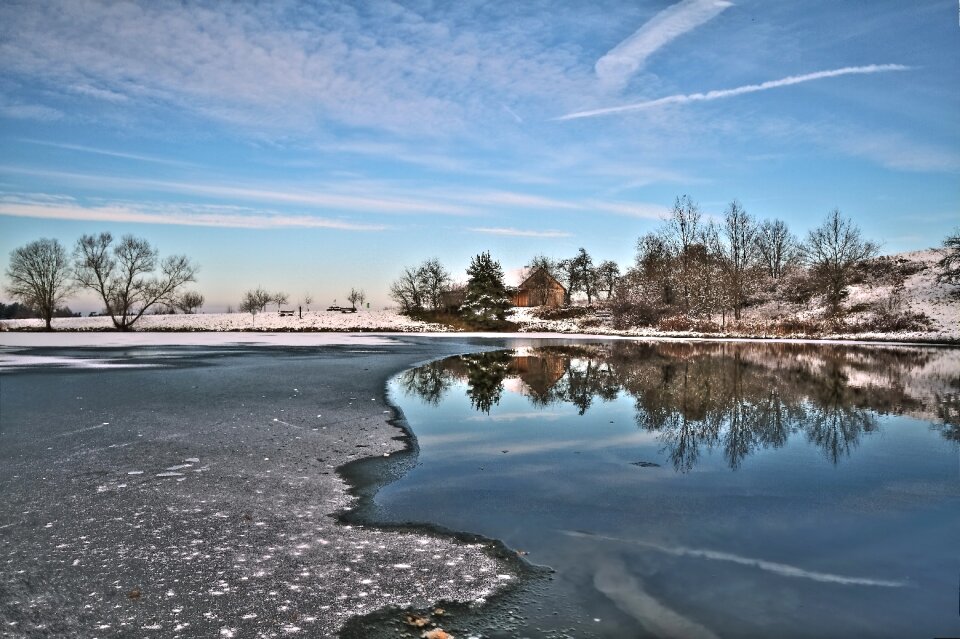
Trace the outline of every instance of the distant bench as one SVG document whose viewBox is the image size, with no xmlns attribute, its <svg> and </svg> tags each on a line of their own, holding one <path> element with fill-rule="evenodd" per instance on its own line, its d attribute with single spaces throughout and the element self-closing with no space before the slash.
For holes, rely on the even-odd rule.
<svg viewBox="0 0 960 639">
<path fill-rule="evenodd" d="M 293 316 L 295 312 L 294 310 L 285 310 L 281 309 L 280 311 L 279 309 L 279 316 L 283 317 L 286 316 Z"/>
</svg>

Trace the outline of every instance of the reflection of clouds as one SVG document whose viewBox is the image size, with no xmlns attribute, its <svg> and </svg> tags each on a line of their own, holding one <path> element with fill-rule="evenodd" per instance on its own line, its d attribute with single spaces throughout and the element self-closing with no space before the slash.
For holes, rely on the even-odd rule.
<svg viewBox="0 0 960 639">
<path fill-rule="evenodd" d="M 646 445 L 655 443 L 655 436 L 648 433 L 635 432 L 607 437 L 575 439 L 548 440 L 544 441 L 539 440 L 518 442 L 498 440 L 471 447 L 469 451 L 464 451 L 461 456 L 473 458 L 477 455 L 501 455 L 503 449 L 508 449 L 510 455 L 533 455 L 568 450 L 583 451 Z M 445 459 L 457 458 L 457 451 L 443 451 Z M 422 443 L 427 440 L 420 438 Z"/>
<path fill-rule="evenodd" d="M 857 585 L 883 587 L 905 587 L 907 582 L 846 576 L 806 570 L 795 566 L 706 549 L 695 549 L 678 546 L 667 546 L 637 539 L 627 539 L 574 531 L 563 531 L 569 536 L 590 538 L 632 544 L 676 556 L 694 557 L 727 562 L 753 567 L 787 577 L 808 579 L 820 582 L 847 585 Z"/>
<path fill-rule="evenodd" d="M 490 415 L 484 414 L 467 417 L 464 421 L 475 422 L 509 422 L 521 420 L 532 420 L 555 421 L 564 417 L 564 413 L 558 412 L 549 412 L 525 411 L 523 412 L 507 412 Z"/>
<path fill-rule="evenodd" d="M 622 611 L 632 617 L 646 629 L 659 637 L 678 637 L 694 639 L 716 639 L 717 635 L 704 626 L 668 607 L 645 591 L 638 580 L 628 572 L 621 562 L 613 562 L 608 560 L 599 565 L 594 576 L 594 586 L 605 595 Z"/>
<path fill-rule="evenodd" d="M 485 434 L 481 433 L 471 432 L 469 433 L 454 433 L 423 435 L 417 435 L 417 439 L 421 446 L 429 445 L 434 446 L 440 446 L 475 442 L 485 438 Z"/>
</svg>

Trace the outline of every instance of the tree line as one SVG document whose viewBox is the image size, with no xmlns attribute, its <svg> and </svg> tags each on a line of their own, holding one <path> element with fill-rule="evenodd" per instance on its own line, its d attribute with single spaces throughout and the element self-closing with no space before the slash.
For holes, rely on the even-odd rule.
<svg viewBox="0 0 960 639">
<path fill-rule="evenodd" d="M 51 321 L 63 307 L 64 301 L 79 289 L 88 289 L 96 293 L 104 305 L 104 313 L 110 317 L 115 328 L 122 331 L 130 330 L 148 309 L 161 305 L 178 308 L 190 314 L 203 305 L 203 296 L 193 291 L 183 291 L 185 285 L 195 280 L 198 267 L 185 256 L 173 255 L 161 259 L 157 250 L 145 239 L 126 234 L 116 242 L 110 232 L 97 235 L 84 235 L 77 240 L 71 256 L 58 240 L 43 238 L 12 250 L 6 272 L 6 293 L 31 309 L 44 320 L 46 330 L 52 330 Z"/>
<path fill-rule="evenodd" d="M 879 244 L 865 238 L 859 228 L 836 208 L 801 240 L 781 219 L 754 219 L 737 199 L 730 202 L 719 219 L 708 218 L 688 195 L 678 196 L 661 227 L 638 238 L 634 263 L 623 273 L 615 262 L 607 260 L 596 263 L 584 247 L 570 258 L 554 259 L 538 254 L 526 263 L 527 285 L 534 306 L 547 303 L 554 279 L 565 287 L 565 305 L 577 294 L 590 305 L 599 302 L 609 307 L 618 327 L 652 325 L 669 316 L 740 321 L 744 308 L 757 301 L 800 302 L 820 294 L 831 317 L 841 315 L 847 287 L 863 274 L 864 265 L 879 255 Z M 390 290 L 391 297 L 406 314 L 447 308 L 456 300 L 463 316 L 500 317 L 503 298 L 509 298 L 503 284 L 501 266 L 486 253 L 473 258 L 465 287 L 454 285 L 449 273 L 437 259 L 430 259 L 417 266 L 405 268 Z M 940 282 L 960 285 L 960 230 L 944 240 L 944 257 L 938 262 Z M 484 289 L 499 301 L 487 300 L 485 313 L 477 309 L 479 273 L 485 273 Z"/>
<path fill-rule="evenodd" d="M 417 266 L 404 268 L 399 278 L 391 284 L 389 295 L 399 305 L 402 312 L 413 315 L 427 311 L 450 309 L 456 310 L 462 318 L 479 328 L 497 328 L 501 326 L 511 302 L 504 280 L 504 273 L 500 263 L 492 258 L 488 251 L 473 257 L 467 271 L 467 280 L 464 286 L 455 285 L 449 272 L 437 259 L 429 259 Z"/>
</svg>

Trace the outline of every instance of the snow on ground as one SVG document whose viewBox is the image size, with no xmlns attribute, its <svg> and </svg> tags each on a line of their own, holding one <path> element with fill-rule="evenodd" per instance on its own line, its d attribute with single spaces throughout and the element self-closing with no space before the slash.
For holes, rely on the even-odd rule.
<svg viewBox="0 0 960 639">
<path fill-rule="evenodd" d="M 306 331 L 443 332 L 450 329 L 445 326 L 424 322 L 406 317 L 394 310 L 359 310 L 355 313 L 316 311 L 306 311 L 301 319 L 297 315 L 281 317 L 276 311 L 260 313 L 254 317 L 247 313 L 144 315 L 133 327 L 138 331 Z M 111 330 L 113 326 L 110 317 L 54 318 L 53 324 L 54 330 L 89 331 Z M 40 329 L 43 325 L 40 319 L 8 320 L 0 322 L 0 331 L 4 328 L 12 330 L 33 328 Z"/>
<path fill-rule="evenodd" d="M 939 250 L 929 249 L 890 256 L 894 259 L 918 263 L 923 269 L 907 277 L 904 282 L 901 311 L 925 314 L 932 322 L 929 330 L 885 332 L 839 332 L 822 335 L 795 334 L 786 337 L 847 340 L 854 339 L 891 341 L 960 342 L 960 297 L 956 293 L 956 287 L 936 282 L 938 270 L 934 264 L 942 257 Z M 755 337 L 759 338 L 784 337 L 780 332 L 765 332 L 764 324 L 773 324 L 774 318 L 823 319 L 826 308 L 815 303 L 807 305 L 769 303 L 744 309 L 742 324 L 749 327 L 746 332 L 702 333 L 687 331 L 662 331 L 649 327 L 641 327 L 618 331 L 612 327 L 610 320 L 601 320 L 592 315 L 574 319 L 546 320 L 535 317 L 536 308 L 516 308 L 509 319 L 521 325 L 521 331 L 568 333 L 587 333 L 601 335 L 623 335 L 647 337 Z M 864 284 L 849 286 L 845 308 L 863 308 L 887 302 L 894 293 L 894 285 L 887 284 Z M 870 318 L 874 310 L 868 309 L 850 313 L 847 319 L 852 322 Z"/>
</svg>

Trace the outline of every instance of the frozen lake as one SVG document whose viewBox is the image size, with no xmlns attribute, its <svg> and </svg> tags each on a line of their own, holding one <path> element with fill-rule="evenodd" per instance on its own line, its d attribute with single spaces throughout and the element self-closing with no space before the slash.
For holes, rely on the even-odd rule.
<svg viewBox="0 0 960 639">
<path fill-rule="evenodd" d="M 960 436 L 960 374 L 956 349 L 752 343 L 617 343 L 522 348 L 447 358 L 403 373 L 389 382 L 389 397 L 401 408 L 420 445 L 417 467 L 379 491 L 371 508 L 373 518 L 393 522 L 428 522 L 501 540 L 535 564 L 550 566 L 556 573 L 512 618 L 511 636 L 690 637 L 953 636 L 960 632 L 957 591 L 960 488 L 957 453 Z M 492 634 L 481 615 L 461 628 L 469 634 Z"/>
</svg>

